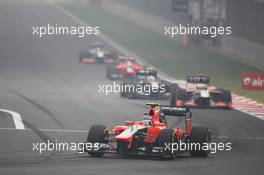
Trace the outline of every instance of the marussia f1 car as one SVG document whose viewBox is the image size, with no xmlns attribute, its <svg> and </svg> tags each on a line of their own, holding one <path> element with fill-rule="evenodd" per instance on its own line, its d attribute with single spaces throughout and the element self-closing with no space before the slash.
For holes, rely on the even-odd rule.
<svg viewBox="0 0 264 175">
<path fill-rule="evenodd" d="M 126 55 L 128 56 L 122 56 L 112 64 L 109 64 L 106 68 L 106 78 L 109 79 L 113 80 L 116 79 L 127 78 L 134 77 L 138 71 L 144 70 L 144 66 L 141 65 L 137 63 L 134 57 L 130 55 Z"/>
<path fill-rule="evenodd" d="M 110 52 L 110 51 L 105 49 L 104 45 L 100 43 L 95 43 L 90 45 L 88 50 L 84 50 L 80 51 L 79 57 L 79 61 L 82 63 L 111 63 L 115 62 L 115 61 L 118 57 L 117 53 L 113 52 L 114 51 Z"/>
<path fill-rule="evenodd" d="M 185 87 L 183 88 L 175 84 L 172 84 L 170 88 L 171 97 L 170 100 L 170 105 L 183 106 L 193 107 L 204 108 L 216 108 L 231 109 L 232 107 L 232 101 L 231 92 L 228 90 L 215 88 L 215 87 L 209 87 L 210 79 L 208 76 L 202 75 L 193 75 L 195 76 L 191 76 L 187 77 L 187 81 Z"/>
<path fill-rule="evenodd" d="M 122 79 L 121 86 L 123 91 L 120 91 L 120 96 L 122 97 L 126 97 L 132 99 L 139 99 L 137 98 L 146 99 L 168 99 L 169 97 L 169 89 L 168 91 L 169 86 L 161 81 L 157 76 L 158 72 L 154 69 L 150 68 L 145 68 L 145 70 L 138 71 L 134 77 L 132 80 L 132 78 L 128 79 Z"/>
<path fill-rule="evenodd" d="M 180 154 L 187 151 L 191 156 L 198 157 L 207 157 L 210 151 L 211 150 L 195 149 L 181 151 L 179 150 L 174 152 L 167 148 L 166 146 L 181 142 L 181 143 L 206 144 L 210 144 L 211 137 L 211 133 L 209 129 L 205 127 L 192 127 L 192 114 L 188 108 L 171 106 L 161 106 L 157 104 L 151 103 L 148 112 L 144 115 L 142 120 L 138 121 L 125 121 L 123 125 L 118 125 L 109 130 L 104 125 L 94 125 L 90 128 L 87 139 L 87 143 L 90 143 L 99 145 L 97 149 L 89 149 L 88 154 L 94 157 L 100 157 L 107 153 L 112 154 L 119 154 L 124 156 L 133 155 L 144 155 L 157 156 L 163 159 L 171 159 Z M 185 117 L 185 130 L 178 128 L 169 128 L 169 127 L 166 121 L 166 115 Z"/>
</svg>

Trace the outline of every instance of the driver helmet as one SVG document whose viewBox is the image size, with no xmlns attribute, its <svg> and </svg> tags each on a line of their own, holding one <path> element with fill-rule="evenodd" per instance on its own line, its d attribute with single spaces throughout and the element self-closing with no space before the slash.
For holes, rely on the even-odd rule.
<svg viewBox="0 0 264 175">
<path fill-rule="evenodd" d="M 146 125 L 151 125 L 152 122 L 150 117 L 146 114 L 144 114 L 144 117 L 143 115 L 142 120 L 145 124 Z"/>
</svg>

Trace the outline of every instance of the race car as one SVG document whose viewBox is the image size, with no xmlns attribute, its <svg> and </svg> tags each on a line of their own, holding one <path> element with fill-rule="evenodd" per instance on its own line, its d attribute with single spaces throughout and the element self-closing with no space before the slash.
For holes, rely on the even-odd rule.
<svg viewBox="0 0 264 175">
<path fill-rule="evenodd" d="M 115 80 L 123 78 L 127 78 L 134 77 L 138 71 L 144 70 L 144 66 L 141 65 L 137 63 L 134 57 L 130 55 L 125 56 L 119 57 L 120 58 L 113 63 L 115 64 L 109 64 L 106 68 L 106 78 L 108 79 Z"/>
<path fill-rule="evenodd" d="M 88 50 L 84 50 L 80 51 L 79 57 L 79 61 L 82 63 L 114 63 L 117 58 L 118 58 L 118 54 L 116 52 L 107 50 L 103 44 L 99 43 L 94 43 L 90 45 Z"/>
<path fill-rule="evenodd" d="M 210 154 L 210 149 L 200 149 L 197 147 L 194 149 L 189 147 L 183 150 L 175 149 L 174 146 L 181 143 L 196 145 L 210 144 L 211 138 L 211 133 L 208 127 L 192 127 L 192 114 L 189 108 L 172 106 L 163 106 L 155 103 L 146 104 L 150 107 L 146 114 L 145 113 L 140 121 L 125 121 L 123 125 L 114 126 L 110 131 L 105 125 L 94 125 L 90 128 L 86 143 L 98 146 L 91 149 L 86 150 L 91 157 L 101 157 L 105 154 L 119 154 L 124 156 L 133 155 L 146 155 L 157 156 L 163 159 L 172 159 L 184 152 L 188 152 L 192 157 L 206 157 Z M 170 116 L 183 117 L 185 120 L 185 129 L 177 128 L 170 128 L 166 120 L 166 116 Z"/>
<path fill-rule="evenodd" d="M 185 106 L 196 108 L 215 108 L 232 109 L 232 100 L 231 93 L 229 90 L 221 89 L 214 87 L 209 86 L 210 81 L 210 77 L 200 74 L 199 75 L 189 76 L 187 78 L 186 84 L 184 88 L 181 87 L 175 84 L 172 84 L 170 89 L 171 93 L 170 101 L 170 105 Z"/>
<path fill-rule="evenodd" d="M 158 77 L 158 72 L 154 69 L 149 68 L 145 68 L 145 70 L 138 71 L 134 77 L 135 78 L 123 79 L 121 82 L 122 91 L 120 91 L 120 96 L 122 97 L 126 97 L 132 99 L 139 99 L 137 98 L 146 99 L 168 99 L 169 97 L 169 92 L 168 88 L 169 86 L 161 81 Z"/>
</svg>

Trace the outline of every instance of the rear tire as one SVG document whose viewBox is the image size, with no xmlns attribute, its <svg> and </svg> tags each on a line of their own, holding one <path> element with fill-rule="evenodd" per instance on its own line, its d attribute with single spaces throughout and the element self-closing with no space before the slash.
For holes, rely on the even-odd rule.
<svg viewBox="0 0 264 175">
<path fill-rule="evenodd" d="M 223 93 L 224 102 L 225 100 L 227 104 L 230 103 L 232 103 L 232 98 L 231 91 L 227 90 L 224 90 Z M 231 108 L 232 107 L 228 106 L 224 109 L 230 110 Z"/>
<path fill-rule="evenodd" d="M 123 92 L 121 88 L 120 93 L 120 97 L 125 98 L 127 95 L 126 90 L 124 91 Z M 124 87 L 125 85 L 125 83 L 123 82 L 121 82 L 121 87 Z"/>
<path fill-rule="evenodd" d="M 210 128 L 202 127 L 193 127 L 191 132 L 190 139 L 190 143 L 196 144 L 200 144 L 200 149 L 198 150 L 190 150 L 190 153 L 192 157 L 208 157 L 210 150 L 203 150 L 201 149 L 204 143 L 210 143 L 211 139 L 211 133 L 209 129 Z"/>
<path fill-rule="evenodd" d="M 135 97 L 134 92 L 130 92 L 126 94 L 127 98 L 130 99 L 135 99 Z"/>
<path fill-rule="evenodd" d="M 158 137 L 157 144 L 158 146 L 163 148 L 162 151 L 161 155 L 160 153 L 160 158 L 163 159 L 174 159 L 175 157 L 173 153 L 172 154 L 171 146 L 170 149 L 169 149 L 165 146 L 170 144 L 170 147 L 175 140 L 174 131 L 173 129 L 163 129 L 162 131 L 161 129 L 160 136 Z"/>
<path fill-rule="evenodd" d="M 106 68 L 106 79 L 111 79 L 112 69 L 112 67 L 108 66 Z"/>
<path fill-rule="evenodd" d="M 120 92 L 120 97 L 124 98 L 125 97 L 127 96 L 126 93 L 122 92 Z"/>
<path fill-rule="evenodd" d="M 176 106 L 176 95 L 178 87 L 177 84 L 171 84 L 170 87 L 170 105 L 172 106 Z"/>
<path fill-rule="evenodd" d="M 87 141 L 89 143 L 93 143 L 91 144 L 98 143 L 108 143 L 108 132 L 105 126 L 101 125 L 93 125 L 90 129 L 88 134 Z M 88 151 L 88 153 L 90 156 L 97 157 L 101 157 L 105 154 L 103 152 L 99 152 L 100 150 L 98 151 Z"/>
</svg>

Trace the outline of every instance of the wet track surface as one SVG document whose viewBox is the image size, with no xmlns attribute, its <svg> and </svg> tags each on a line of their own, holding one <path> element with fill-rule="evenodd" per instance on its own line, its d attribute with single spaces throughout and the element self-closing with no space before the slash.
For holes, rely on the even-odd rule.
<svg viewBox="0 0 264 175">
<path fill-rule="evenodd" d="M 46 152 L 42 154 L 32 150 L 32 142 L 41 141 L 48 139 L 78 142 L 86 139 L 87 133 L 66 131 L 62 130 L 88 130 L 92 124 L 104 124 L 110 127 L 127 119 L 135 120 L 141 117 L 146 109 L 144 100 L 131 100 L 119 98 L 119 94 L 104 95 L 98 92 L 98 84 L 112 83 L 105 79 L 105 65 L 83 65 L 78 62 L 78 51 L 87 47 L 88 43 L 94 41 L 95 37 L 81 38 L 65 36 L 52 36 L 41 38 L 32 35 L 32 26 L 52 24 L 69 25 L 78 25 L 65 16 L 50 4 L 44 1 L 13 1 L 0 0 L 0 108 L 12 110 L 20 113 L 25 123 L 25 127 L 34 130 L 12 130 L 3 128 L 15 128 L 8 114 L 0 113 L 0 174 L 116 174 L 197 174 L 263 174 L 264 140 L 264 132 L 263 121 L 235 110 L 193 110 L 194 125 L 202 125 L 211 128 L 214 136 L 223 136 L 220 141 L 232 141 L 232 151 L 214 154 L 207 158 L 191 158 L 187 156 L 182 156 L 172 161 L 162 161 L 158 159 L 147 157 L 137 157 L 125 158 L 118 156 L 107 155 L 103 158 L 92 158 L 85 154 L 80 154 L 71 151 L 65 152 Z M 176 119 L 169 119 L 171 127 L 180 122 Z M 49 129 L 58 131 L 39 131 L 39 129 Z"/>
</svg>

